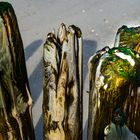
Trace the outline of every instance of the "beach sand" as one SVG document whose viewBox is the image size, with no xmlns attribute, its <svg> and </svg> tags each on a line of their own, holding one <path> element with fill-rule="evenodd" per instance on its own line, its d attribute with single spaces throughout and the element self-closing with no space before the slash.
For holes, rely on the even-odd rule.
<svg viewBox="0 0 140 140">
<path fill-rule="evenodd" d="M 67 26 L 73 24 L 81 28 L 83 34 L 84 48 L 84 76 L 83 83 L 84 81 L 83 104 L 83 140 L 86 140 L 87 132 L 88 103 L 88 70 L 87 63 L 90 56 L 98 50 L 106 46 L 112 47 L 114 42 L 117 29 L 123 25 L 132 26 L 136 26 L 140 25 L 140 7 L 139 9 L 140 1 L 138 0 L 106 0 L 108 1 L 100 0 L 39 0 L 6 0 L 13 5 L 18 21 L 19 26 L 24 46 L 28 76 L 33 100 L 33 119 L 35 128 L 36 138 L 37 140 L 41 140 L 43 131 L 42 116 L 42 62 L 41 63 L 42 55 L 42 49 L 47 33 L 52 31 L 53 29 L 57 30 L 59 26 L 63 21 Z"/>
</svg>

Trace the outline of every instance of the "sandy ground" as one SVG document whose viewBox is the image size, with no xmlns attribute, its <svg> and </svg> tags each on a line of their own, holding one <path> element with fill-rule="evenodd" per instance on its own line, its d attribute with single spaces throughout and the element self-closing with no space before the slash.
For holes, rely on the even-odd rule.
<svg viewBox="0 0 140 140">
<path fill-rule="evenodd" d="M 46 36 L 48 32 L 52 31 L 53 28 L 57 29 L 59 25 L 63 22 L 67 25 L 74 24 L 80 27 L 83 33 L 84 43 L 84 94 L 84 99 L 83 103 L 84 108 L 83 115 L 83 140 L 87 140 L 86 139 L 88 108 L 88 93 L 85 91 L 88 91 L 88 74 L 87 63 L 90 56 L 98 50 L 102 48 L 107 45 L 112 47 L 114 42 L 115 34 L 118 28 L 123 25 L 134 26 L 140 25 L 140 7 L 139 9 L 140 1 L 138 0 L 85 0 L 8 0 L 14 7 L 23 41 L 28 75 L 31 90 L 34 103 L 33 104 L 33 115 L 36 137 L 37 140 L 41 140 L 42 138 L 42 102 L 42 71 L 41 67 L 42 63 L 41 61 L 42 55 L 42 49 Z"/>
</svg>

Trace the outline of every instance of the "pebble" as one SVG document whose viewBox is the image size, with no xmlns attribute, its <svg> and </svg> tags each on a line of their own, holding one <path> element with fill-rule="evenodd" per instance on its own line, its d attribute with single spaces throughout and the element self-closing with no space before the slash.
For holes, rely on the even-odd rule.
<svg viewBox="0 0 140 140">
<path fill-rule="evenodd" d="M 104 19 L 104 21 L 106 24 L 110 22 L 106 19 Z"/>
<path fill-rule="evenodd" d="M 93 29 L 90 31 L 93 33 L 96 31 Z"/>
<path fill-rule="evenodd" d="M 85 13 L 85 10 L 83 8 L 82 13 Z"/>
</svg>

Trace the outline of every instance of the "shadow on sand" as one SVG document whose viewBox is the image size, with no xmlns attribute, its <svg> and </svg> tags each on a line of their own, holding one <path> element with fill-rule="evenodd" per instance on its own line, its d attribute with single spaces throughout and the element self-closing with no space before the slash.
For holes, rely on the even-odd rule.
<svg viewBox="0 0 140 140">
<path fill-rule="evenodd" d="M 35 127 L 36 140 L 42 140 L 43 138 L 43 116 L 41 115 L 37 124 Z"/>
<path fill-rule="evenodd" d="M 96 41 L 88 40 L 84 40 L 83 43 L 83 80 L 84 82 L 88 72 L 88 61 L 91 56 L 96 52 L 97 46 L 97 42 Z"/>
<path fill-rule="evenodd" d="M 88 82 L 89 84 L 88 79 L 89 81 L 88 76 L 88 63 L 89 59 L 96 51 L 97 47 L 97 43 L 96 41 L 88 40 L 84 40 L 83 43 L 84 47 L 83 45 L 84 49 L 83 47 L 83 56 L 84 54 L 83 59 L 83 80 L 84 84 L 83 82 L 84 87 L 83 94 L 83 127 L 84 125 L 83 132 L 83 140 L 87 140 L 87 136 L 88 122 L 88 93 L 85 91 L 89 90 L 88 87 L 89 87 Z"/>
<path fill-rule="evenodd" d="M 43 42 L 43 40 L 39 39 L 34 41 L 26 47 L 24 51 L 25 53 L 25 60 L 27 61 L 33 54 L 41 45 Z"/>
</svg>

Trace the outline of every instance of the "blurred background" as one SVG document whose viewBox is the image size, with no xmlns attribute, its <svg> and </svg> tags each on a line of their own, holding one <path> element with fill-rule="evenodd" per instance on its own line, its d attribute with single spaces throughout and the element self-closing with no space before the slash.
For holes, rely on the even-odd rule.
<svg viewBox="0 0 140 140">
<path fill-rule="evenodd" d="M 30 86 L 32 94 L 33 102 L 33 118 L 36 136 L 36 140 L 42 140 L 43 127 L 42 118 L 42 60 L 42 51 L 43 45 L 45 41 L 47 33 L 52 31 L 53 29 L 57 30 L 59 26 L 63 21 L 67 26 L 73 24 L 81 28 L 83 34 L 84 48 L 84 66 L 83 68 L 84 72 L 84 76 L 83 80 L 84 84 L 83 100 L 83 140 L 87 140 L 87 128 L 88 106 L 88 69 L 87 64 L 89 57 L 97 51 L 105 46 L 109 46 L 112 47 L 114 42 L 117 29 L 123 25 L 132 26 L 140 26 L 140 7 L 139 9 L 140 1 L 138 0 L 3 0 L 9 2 L 13 5 L 17 17 L 20 30 L 24 46 L 24 50 L 26 59 L 26 63 L 29 81 Z"/>
</svg>

